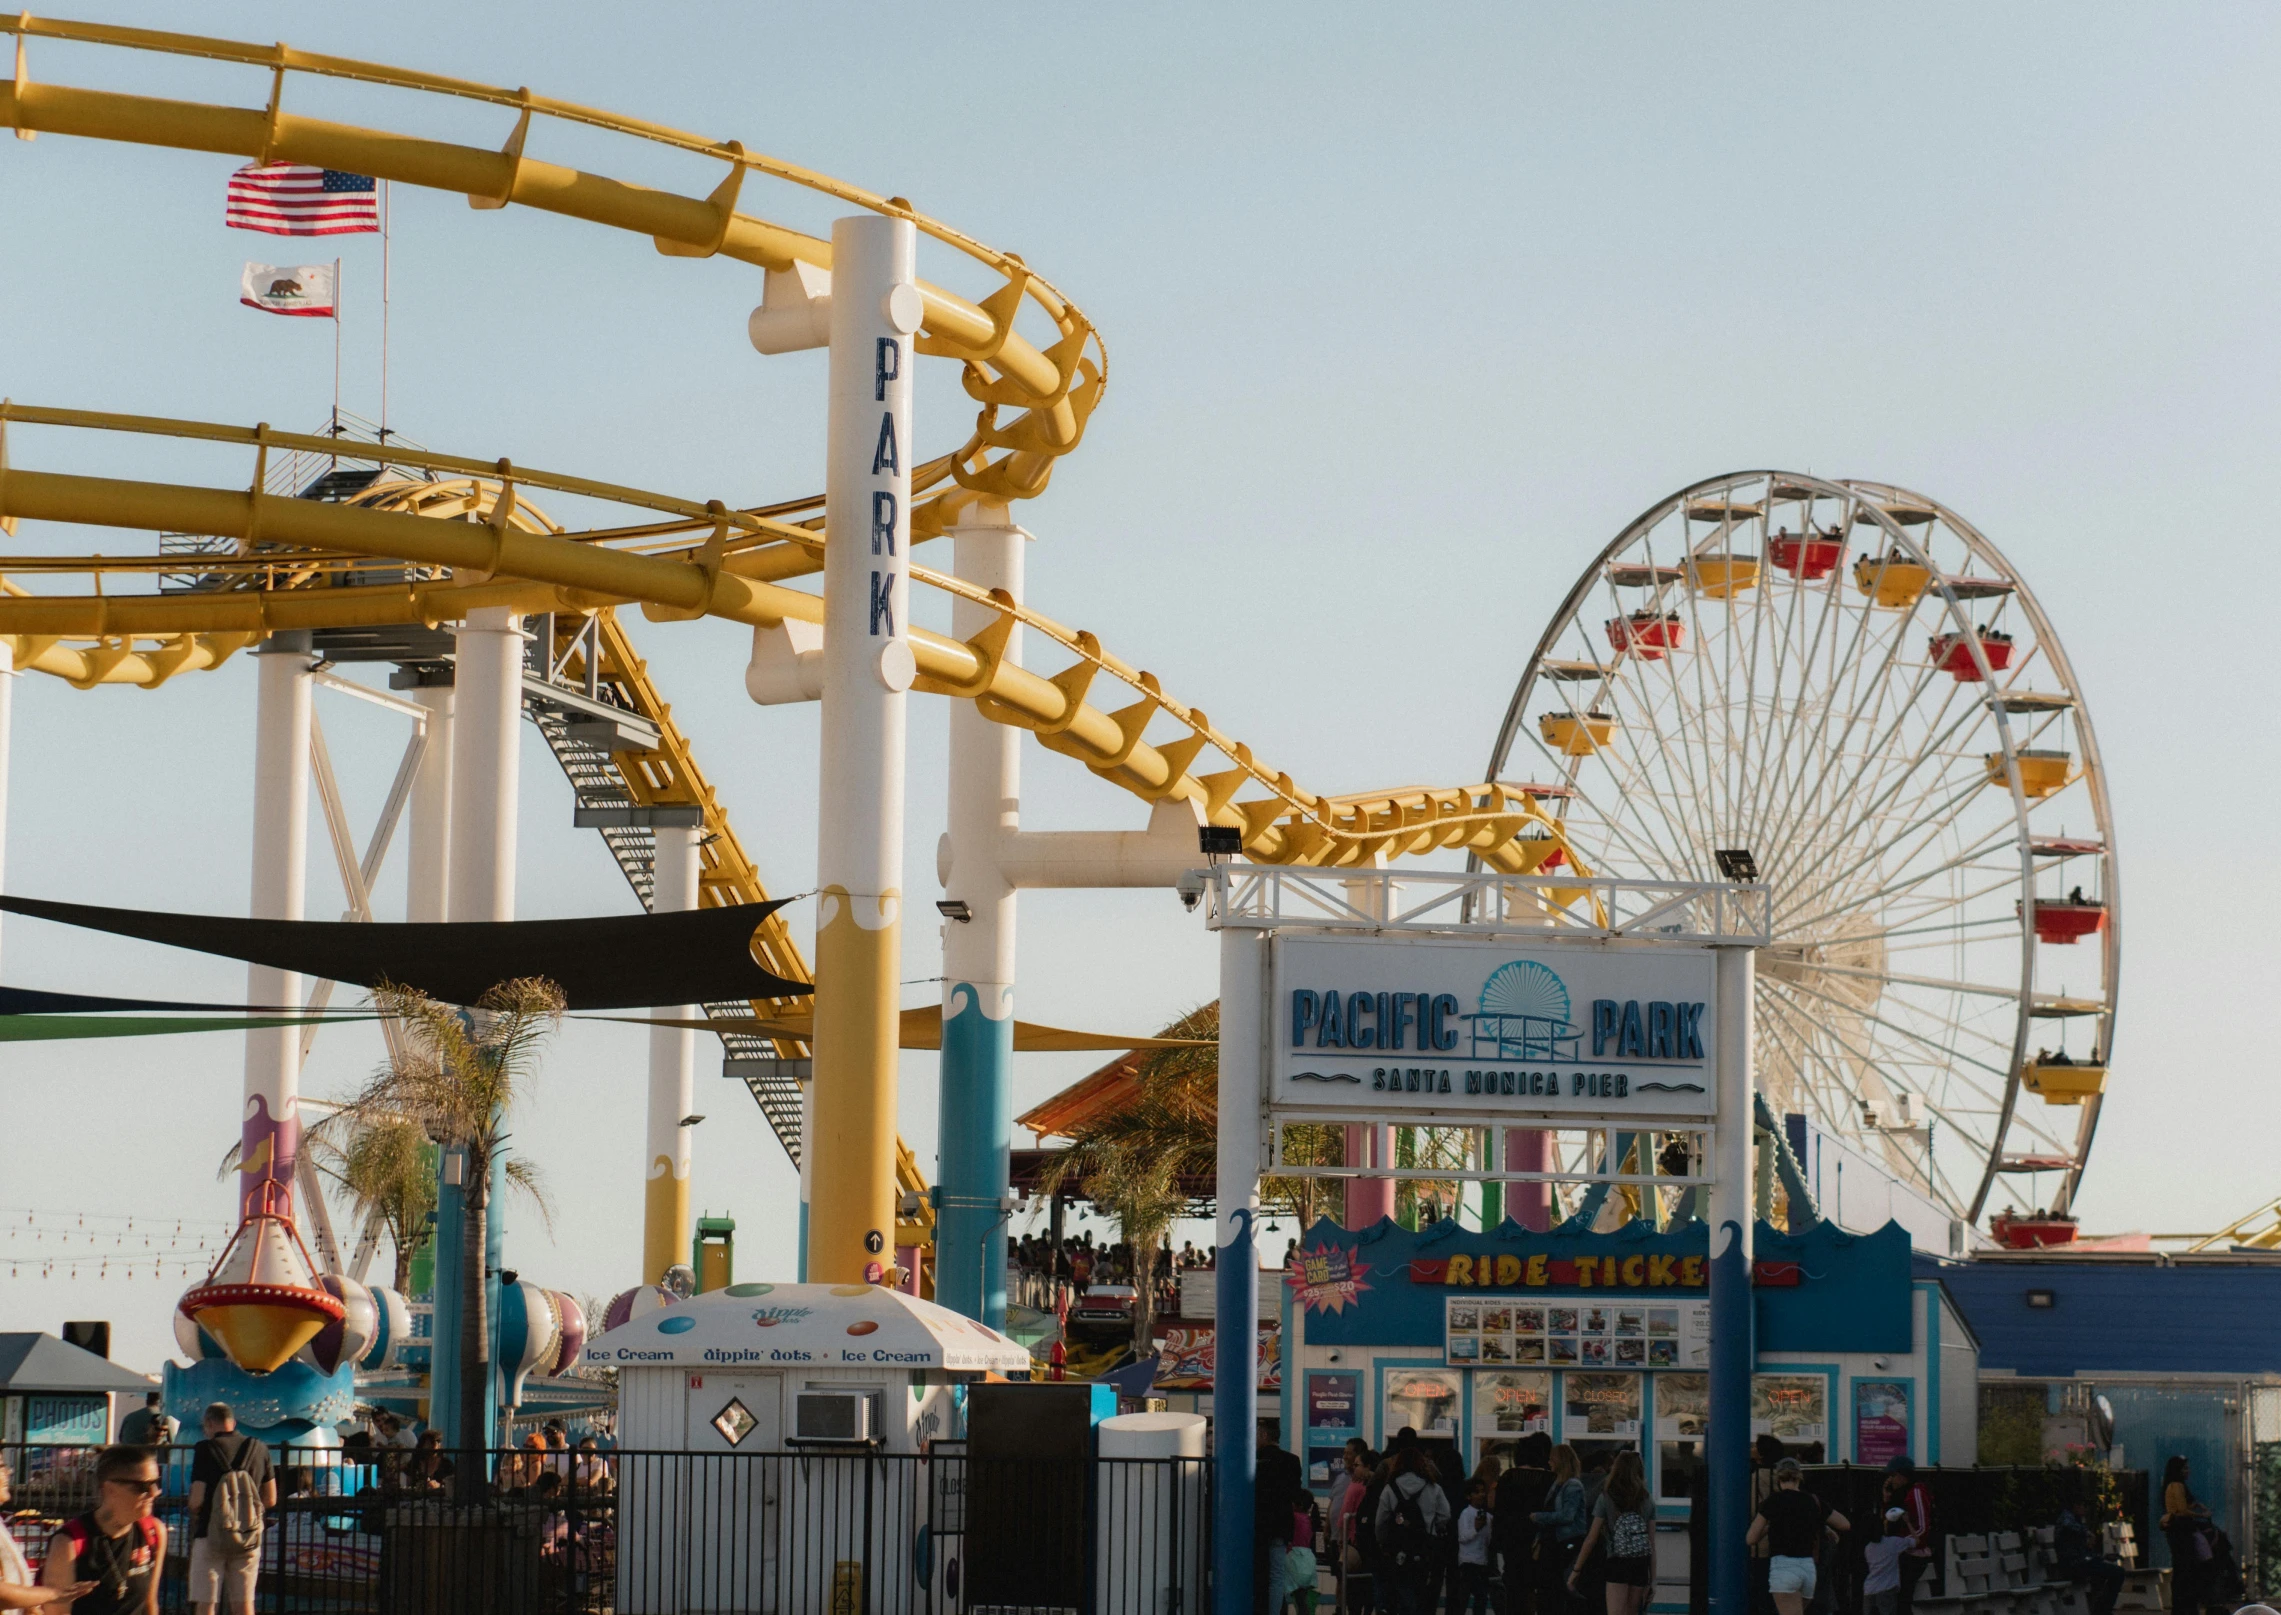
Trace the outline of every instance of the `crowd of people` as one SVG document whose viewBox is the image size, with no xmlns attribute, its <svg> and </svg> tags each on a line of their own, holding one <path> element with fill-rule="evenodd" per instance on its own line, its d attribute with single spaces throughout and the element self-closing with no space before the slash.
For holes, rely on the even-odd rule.
<svg viewBox="0 0 2281 1615">
<path fill-rule="evenodd" d="M 102 1449 L 94 1461 L 94 1503 L 48 1539 L 36 1581 L 12 1534 L 0 1528 L 0 1612 L 57 1607 L 78 1615 L 156 1615 L 160 1573 L 169 1555 L 187 1562 L 188 1602 L 201 1615 L 254 1610 L 264 1543 L 282 1501 L 301 1495 L 343 1496 L 343 1474 L 360 1471 L 371 1480 L 351 1506 L 454 1497 L 457 1466 L 435 1429 L 413 1436 L 396 1415 L 381 1411 L 344 1441 L 342 1452 L 358 1469 L 292 1463 L 281 1466 L 264 1441 L 238 1429 L 233 1409 L 219 1402 L 206 1408 L 190 1460 L 186 1521 L 174 1529 L 190 1539 L 169 1545 L 170 1528 L 157 1514 L 165 1486 L 163 1463 L 177 1431 L 153 1394 L 145 1408 L 122 1420 L 120 1443 Z M 550 1419 L 501 1460 L 490 1487 L 495 1500 L 543 1509 L 539 1554 L 568 1590 L 608 1571 L 613 1528 L 608 1502 L 617 1487 L 613 1459 L 592 1435 L 572 1443 L 563 1422 Z M 0 1513 L 9 1502 L 10 1467 L 0 1463 Z"/>
<path fill-rule="evenodd" d="M 1656 1513 L 1639 1450 L 1629 1444 L 1555 1445 L 1545 1433 L 1526 1436 L 1467 1475 L 1450 1471 L 1455 1449 L 1405 1428 L 1379 1453 L 1359 1439 L 1347 1441 L 1325 1505 L 1313 1498 L 1299 1460 L 1263 1437 L 1259 1451 L 1255 1608 L 1263 1615 L 1312 1615 L 1322 1569 L 1330 1570 L 1340 1610 L 1414 1615 L 1642 1615 L 1657 1580 Z M 1813 1493 L 1804 1468 L 1773 1436 L 1760 1436 L 1753 1446 L 1746 1550 L 1752 1615 L 1820 1615 L 1853 1605 L 1840 1591 L 1848 1537 L 1861 1543 L 1861 1615 L 1912 1615 L 1919 1586 L 1935 1562 L 1933 1495 L 1906 1456 L 1887 1464 L 1872 1519 L 1853 1520 Z M 2053 1536 L 2057 1574 L 2087 1587 L 2090 1615 L 2112 1615 L 2124 1574 L 2077 1515 L 2066 1509 Z M 2174 1564 L 2207 1566 L 2231 1549 L 2221 1543 L 2203 1558 L 2192 1542 L 2210 1520 L 2187 1486 L 2183 1460 L 2174 1460 L 2163 1506 Z M 1707 1609 L 1707 1500 L 1695 1483 L 1690 1511 L 1689 1608 Z"/>
<path fill-rule="evenodd" d="M 1145 1263 L 1129 1243 L 1096 1243 L 1090 1231 L 1063 1238 L 1058 1247 L 1048 1235 L 1025 1235 L 1007 1240 L 1010 1300 L 1041 1311 L 1055 1311 L 1063 1295 L 1081 1296 L 1089 1286 L 1114 1284 L 1139 1286 L 1137 1275 Z M 1160 1315 L 1175 1312 L 1178 1304 L 1177 1272 L 1204 1264 L 1191 1245 L 1178 1254 L 1160 1247 L 1147 1265 L 1155 1291 L 1155 1309 Z"/>
</svg>

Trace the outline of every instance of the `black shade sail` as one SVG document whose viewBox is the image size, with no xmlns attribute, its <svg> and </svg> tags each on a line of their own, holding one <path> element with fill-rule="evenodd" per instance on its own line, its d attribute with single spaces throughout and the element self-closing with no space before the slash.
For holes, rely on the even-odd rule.
<svg viewBox="0 0 2281 1615">
<path fill-rule="evenodd" d="M 681 912 L 559 920 L 417 924 L 256 920 L 111 908 L 0 895 L 0 910 L 236 959 L 369 988 L 385 983 L 418 989 L 441 1002 L 469 1006 L 502 981 L 536 975 L 557 984 L 575 1010 L 621 1009 L 793 996 L 813 990 L 761 968 L 749 946 L 756 928 L 781 902 L 735 905 Z"/>
</svg>

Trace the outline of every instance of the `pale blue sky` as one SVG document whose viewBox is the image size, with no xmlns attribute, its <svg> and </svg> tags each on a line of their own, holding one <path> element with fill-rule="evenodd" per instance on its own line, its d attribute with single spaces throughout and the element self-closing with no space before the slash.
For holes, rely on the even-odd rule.
<svg viewBox="0 0 2281 1615">
<path fill-rule="evenodd" d="M 1578 569 L 1631 515 L 1680 483 L 1745 464 L 1913 484 L 1972 517 L 2031 578 L 2076 662 L 2111 765 L 2128 921 L 2113 1097 L 2081 1205 L 2094 1228 L 2207 1228 L 2277 1191 L 2263 1147 L 2275 874 L 2260 608 L 2277 419 L 2274 207 L 2281 18 L 2258 7 L 1156 7 L 1145 17 L 1041 7 L 797 7 L 405 6 L 294 13 L 291 43 L 535 89 L 726 137 L 912 200 L 1036 265 L 1092 313 L 1109 342 L 1113 382 L 1084 449 L 1025 511 L 1034 603 L 1101 636 L 1315 790 L 1474 776 L 1530 644 Z M 742 337 L 758 275 L 541 215 L 398 192 L 393 423 L 430 446 L 747 503 L 820 484 L 821 358 L 760 359 Z M 44 138 L 0 144 L 0 393 L 39 403 L 305 427 L 330 400 L 330 330 L 239 308 L 239 265 L 296 257 L 294 244 L 221 227 L 226 159 Z M 244 662 L 149 693 L 20 683 L 6 880 L 24 893 L 227 913 L 245 904 L 252 672 Z M 240 1050 L 223 1037 L 0 1052 L 0 1206 L 223 1214 L 212 1166 L 235 1131 Z M 642 1034 L 588 1025 L 570 1030 L 518 1141 L 553 1174 L 563 1206 L 556 1245 L 524 1223 L 513 1260 L 541 1281 L 605 1294 L 629 1278 L 637 1253 Z M 742 694 L 743 630 L 635 625 L 640 642 L 775 889 L 803 890 L 813 870 L 815 713 L 752 708 Z M 1152 1027 L 1213 992 L 1214 948 L 1167 893 L 1025 897 L 1020 1004 L 1039 1020 Z M 719 1083 L 706 1051 L 695 1200 L 737 1214 L 747 1271 L 790 1270 L 792 1178 L 749 1100 Z M 533 736 L 526 746 L 522 903 L 528 915 L 624 911 L 631 899 Z M 8 981 L 229 994 L 238 967 L 9 922 Z M 175 1286 L 0 1279 L 0 1329 L 110 1315 L 128 1361 L 154 1366 Z M 255 74 L 33 46 L 31 75 L 261 103 Z M 239 480 L 240 460 L 21 433 L 14 463 Z M 1032 824 L 1137 827 L 1138 804 L 1033 747 L 1025 758 Z M 913 717 L 910 886 L 924 914 L 941 816 L 943 709 L 921 702 Z M 402 737 L 384 715 L 327 701 L 335 750 L 368 817 Z M 347 242 L 348 405 L 376 408 L 375 243 Z M 310 109 L 495 142 L 510 120 L 349 89 Z M 271 39 L 275 7 L 113 5 L 104 19 Z M 337 1093 L 377 1058 L 376 1038 L 328 1033 L 307 1090 Z M 967 417 L 946 367 L 919 394 L 922 441 L 948 447 Z M 905 1134 L 931 1153 L 931 1060 L 906 1061 Z M 614 170 L 703 191 L 710 169 L 617 151 Z M 1071 1079 L 1084 1059 L 1027 1057 L 1018 1104 Z M 928 926 L 908 938 L 906 977 L 939 973 Z M 545 132 L 544 154 L 597 160 L 600 142 Z M 310 912 L 338 911 L 336 882 L 315 864 Z M 830 210 L 794 201 L 779 216 L 818 229 Z"/>
</svg>

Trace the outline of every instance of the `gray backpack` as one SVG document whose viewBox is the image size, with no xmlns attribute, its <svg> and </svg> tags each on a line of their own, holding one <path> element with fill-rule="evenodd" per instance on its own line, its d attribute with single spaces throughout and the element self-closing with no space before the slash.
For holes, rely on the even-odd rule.
<svg viewBox="0 0 2281 1615">
<path fill-rule="evenodd" d="M 244 1466 L 254 1443 L 252 1437 L 245 1437 L 207 1500 L 207 1535 L 225 1555 L 235 1557 L 253 1553 L 261 1546 L 264 1530 L 264 1512 L 261 1486 Z"/>
</svg>

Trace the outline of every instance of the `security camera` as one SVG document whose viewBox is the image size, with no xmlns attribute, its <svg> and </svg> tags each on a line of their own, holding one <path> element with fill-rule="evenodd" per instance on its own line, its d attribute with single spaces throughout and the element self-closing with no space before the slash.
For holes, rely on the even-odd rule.
<svg viewBox="0 0 2281 1615">
<path fill-rule="evenodd" d="M 1203 894 L 1205 880 L 1200 872 L 1188 871 L 1181 876 L 1175 887 L 1185 910 L 1192 911 L 1196 908 Z"/>
</svg>

